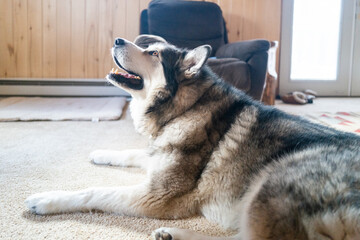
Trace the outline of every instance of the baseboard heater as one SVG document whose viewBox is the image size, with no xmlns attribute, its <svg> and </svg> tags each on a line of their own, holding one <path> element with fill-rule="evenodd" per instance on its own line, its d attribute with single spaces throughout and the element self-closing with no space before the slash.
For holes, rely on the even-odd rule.
<svg viewBox="0 0 360 240">
<path fill-rule="evenodd" d="M 8 78 L 4 79 L 0 79 L 0 95 L 5 96 L 129 96 L 129 94 L 123 90 L 115 87 L 103 79 L 27 79 L 17 78 L 11 79 Z"/>
</svg>

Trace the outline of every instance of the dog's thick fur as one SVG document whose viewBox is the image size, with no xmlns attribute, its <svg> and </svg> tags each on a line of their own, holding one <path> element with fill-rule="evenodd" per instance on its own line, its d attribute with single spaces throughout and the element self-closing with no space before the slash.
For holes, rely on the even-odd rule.
<svg viewBox="0 0 360 240">
<path fill-rule="evenodd" d="M 127 79 L 112 73 L 107 76 L 108 80 L 129 92 L 133 96 L 131 111 L 136 129 L 150 139 L 149 149 L 143 150 L 112 151 L 98 150 L 89 155 L 94 163 L 124 166 L 139 166 L 147 169 L 148 175 L 147 181 L 137 186 L 112 188 L 93 188 L 76 192 L 64 192 L 60 191 L 35 194 L 25 201 L 32 213 L 49 214 L 93 209 L 137 216 L 172 219 L 183 218 L 199 214 L 228 228 L 239 230 L 237 236 L 213 238 L 204 236 L 188 230 L 161 227 L 153 233 L 155 239 L 193 240 L 214 239 L 262 240 L 319 239 L 335 240 L 346 239 L 360 239 L 360 138 L 354 134 L 346 133 L 312 123 L 298 117 L 291 116 L 273 108 L 264 106 L 252 100 L 242 92 L 226 84 L 211 72 L 205 63 L 211 51 L 210 46 L 201 46 L 192 50 L 177 49 L 161 38 L 148 35 L 140 35 L 134 43 L 120 39 L 111 51 L 118 66 L 140 77 L 136 79 Z"/>
</svg>

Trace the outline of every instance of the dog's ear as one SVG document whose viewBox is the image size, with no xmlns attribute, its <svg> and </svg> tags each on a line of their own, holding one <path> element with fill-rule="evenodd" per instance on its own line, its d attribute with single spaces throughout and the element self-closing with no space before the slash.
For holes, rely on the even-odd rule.
<svg viewBox="0 0 360 240">
<path fill-rule="evenodd" d="M 185 56 L 183 62 L 183 68 L 185 69 L 184 74 L 185 72 L 185 78 L 191 78 L 198 74 L 200 70 L 210 55 L 212 50 L 210 45 L 203 45 L 189 51 Z"/>
<path fill-rule="evenodd" d="M 158 42 L 167 43 L 165 39 L 159 36 L 154 35 L 142 34 L 144 35 L 140 35 L 134 40 L 134 44 L 142 48 L 146 49 L 150 45 Z"/>
</svg>

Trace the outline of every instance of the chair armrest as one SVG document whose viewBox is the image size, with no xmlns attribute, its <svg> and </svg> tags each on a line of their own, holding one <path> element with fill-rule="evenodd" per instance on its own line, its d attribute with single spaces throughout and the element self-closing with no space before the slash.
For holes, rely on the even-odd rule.
<svg viewBox="0 0 360 240">
<path fill-rule="evenodd" d="M 140 35 L 145 34 L 149 34 L 148 17 L 148 11 L 149 10 L 145 9 L 141 12 L 140 19 Z"/>
<path fill-rule="evenodd" d="M 269 49 L 270 45 L 269 41 L 260 39 L 256 40 L 252 40 L 237 42 L 226 44 L 220 47 L 217 51 L 215 55 L 218 58 L 237 58 L 243 61 L 248 62 L 251 57 L 255 54 L 263 52 L 267 52 Z"/>
<path fill-rule="evenodd" d="M 249 41 L 244 41 L 227 44 L 219 48 L 215 55 L 218 58 L 236 58 L 247 63 L 249 67 L 251 83 L 251 86 L 248 94 L 257 100 L 261 100 L 265 85 L 265 81 L 268 59 L 268 52 L 270 45 L 269 41 L 263 40 L 251 40 Z"/>
</svg>

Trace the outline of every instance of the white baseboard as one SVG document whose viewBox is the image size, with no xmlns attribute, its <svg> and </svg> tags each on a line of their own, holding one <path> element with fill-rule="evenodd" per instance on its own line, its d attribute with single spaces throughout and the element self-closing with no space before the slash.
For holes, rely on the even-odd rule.
<svg viewBox="0 0 360 240">
<path fill-rule="evenodd" d="M 103 79 L 30 79 L 14 78 L 10 79 L 9 78 L 5 79 L 0 79 L 0 95 L 5 96 L 131 96 L 123 90 L 113 86 L 108 83 Z"/>
</svg>

